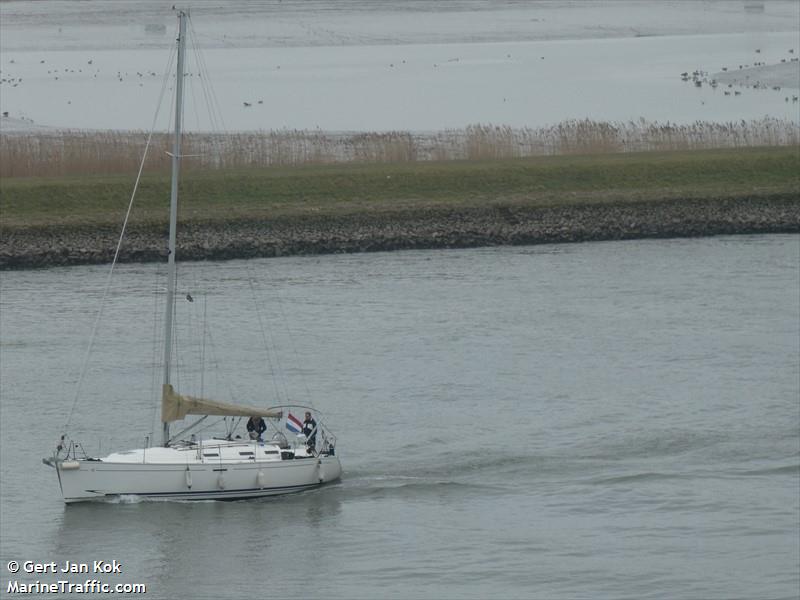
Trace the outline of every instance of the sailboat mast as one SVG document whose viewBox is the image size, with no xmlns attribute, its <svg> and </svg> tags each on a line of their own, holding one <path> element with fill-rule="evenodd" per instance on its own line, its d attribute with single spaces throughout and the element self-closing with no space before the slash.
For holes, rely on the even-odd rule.
<svg viewBox="0 0 800 600">
<path fill-rule="evenodd" d="M 176 250 L 178 187 L 181 154 L 184 63 L 187 11 L 178 11 L 179 29 L 177 44 L 176 90 L 174 137 L 172 159 L 171 197 L 170 206 L 170 221 L 168 251 L 168 267 L 165 322 L 164 363 L 163 384 L 170 384 L 173 323 L 175 295 L 177 284 L 177 273 L 175 260 Z M 163 426 L 163 445 L 167 447 L 169 440 L 169 421 L 164 421 Z"/>
</svg>

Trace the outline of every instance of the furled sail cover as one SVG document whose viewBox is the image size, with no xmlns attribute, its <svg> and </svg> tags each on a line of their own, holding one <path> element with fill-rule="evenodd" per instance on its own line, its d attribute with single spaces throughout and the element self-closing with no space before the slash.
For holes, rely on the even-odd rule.
<svg viewBox="0 0 800 600">
<path fill-rule="evenodd" d="M 255 416 L 271 418 L 282 418 L 282 411 L 236 405 L 228 403 L 177 394 L 170 384 L 164 384 L 162 390 L 162 422 L 170 422 L 182 419 L 188 414 L 201 415 L 236 416 Z"/>
</svg>

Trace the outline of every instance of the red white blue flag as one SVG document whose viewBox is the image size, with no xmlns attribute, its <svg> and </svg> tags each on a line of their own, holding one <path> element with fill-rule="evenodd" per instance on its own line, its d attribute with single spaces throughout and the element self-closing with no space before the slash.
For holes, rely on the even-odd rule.
<svg viewBox="0 0 800 600">
<path fill-rule="evenodd" d="M 301 433 L 303 426 L 302 422 L 289 412 L 288 414 L 286 424 L 286 428 L 295 433 Z"/>
</svg>

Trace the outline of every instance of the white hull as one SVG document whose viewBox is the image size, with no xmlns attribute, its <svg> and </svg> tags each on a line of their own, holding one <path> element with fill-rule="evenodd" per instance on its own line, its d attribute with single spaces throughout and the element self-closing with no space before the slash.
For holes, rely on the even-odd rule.
<svg viewBox="0 0 800 600">
<path fill-rule="evenodd" d="M 277 446 L 261 444 L 230 443 L 220 446 L 194 446 L 186 448 L 155 448 L 110 455 L 104 459 L 60 460 L 46 459 L 46 463 L 56 468 L 63 497 L 66 503 L 111 499 L 129 495 L 151 499 L 160 498 L 188 500 L 228 500 L 254 498 L 300 492 L 339 479 L 341 475 L 341 466 L 336 456 L 308 456 L 300 450 L 297 458 L 282 458 Z M 269 453 L 267 459 L 231 457 L 242 451 L 248 453 L 254 450 Z M 217 454 L 211 458 L 205 458 L 204 454 Z"/>
</svg>

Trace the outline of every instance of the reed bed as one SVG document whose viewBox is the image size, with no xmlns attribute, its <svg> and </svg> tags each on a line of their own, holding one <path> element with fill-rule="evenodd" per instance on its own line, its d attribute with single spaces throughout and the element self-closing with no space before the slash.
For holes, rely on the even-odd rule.
<svg viewBox="0 0 800 600">
<path fill-rule="evenodd" d="M 600 154 L 772 146 L 800 146 L 800 122 L 764 117 L 758 120 L 723 123 L 704 122 L 682 125 L 646 121 L 600 122 L 589 120 L 569 120 L 550 127 L 522 128 L 476 124 L 465 128 L 428 133 L 393 132 L 371 133 L 336 133 L 300 130 L 261 131 L 220 134 L 198 133 L 185 135 L 184 154 L 190 157 L 184 161 L 184 169 L 222 169 L 343 163 L 402 163 L 422 161 L 483 160 L 552 155 Z M 147 136 L 142 131 L 56 131 L 0 134 L 0 177 L 57 176 L 131 173 L 138 169 Z M 167 133 L 153 136 L 145 167 L 148 172 L 168 172 L 171 140 Z"/>
</svg>

